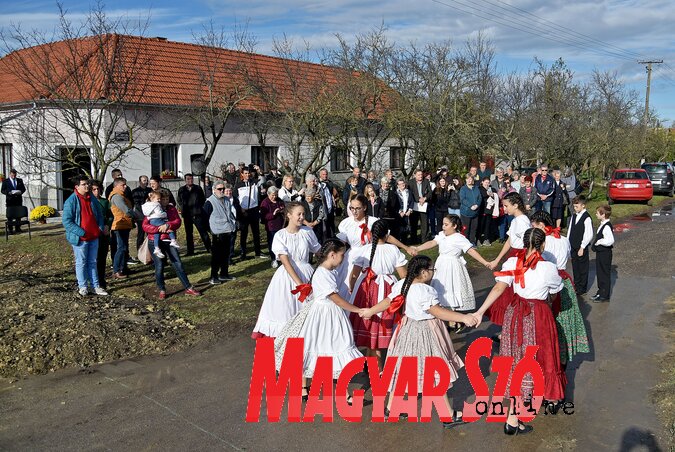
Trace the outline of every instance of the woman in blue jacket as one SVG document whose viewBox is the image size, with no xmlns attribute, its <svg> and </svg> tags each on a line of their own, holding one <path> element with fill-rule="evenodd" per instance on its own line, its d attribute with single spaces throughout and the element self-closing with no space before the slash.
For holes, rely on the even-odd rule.
<svg viewBox="0 0 675 452">
<path fill-rule="evenodd" d="M 479 207 L 482 201 L 482 197 L 479 188 L 475 186 L 475 179 L 468 173 L 465 178 L 466 185 L 462 186 L 459 193 L 460 197 L 460 215 L 462 223 L 465 228 L 464 234 L 473 245 L 476 246 L 476 235 L 479 217 Z"/>
</svg>

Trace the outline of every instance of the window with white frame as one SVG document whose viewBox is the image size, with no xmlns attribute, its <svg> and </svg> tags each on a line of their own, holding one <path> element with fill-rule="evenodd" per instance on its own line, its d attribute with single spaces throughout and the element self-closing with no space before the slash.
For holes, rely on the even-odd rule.
<svg viewBox="0 0 675 452">
<path fill-rule="evenodd" d="M 389 151 L 390 153 L 390 165 L 389 165 L 391 169 L 396 170 L 402 168 L 404 164 L 405 154 L 403 147 L 390 147 Z"/>
<path fill-rule="evenodd" d="M 0 171 L 5 177 L 9 177 L 9 171 L 13 168 L 12 157 L 12 144 L 0 144 Z"/>
<path fill-rule="evenodd" d="M 261 170 L 266 172 L 270 170 L 272 167 L 277 168 L 277 158 L 279 147 L 277 146 L 251 146 L 251 162 L 259 166 Z"/>
<path fill-rule="evenodd" d="M 174 176 L 178 176 L 177 168 L 178 166 L 178 144 L 151 144 L 151 175 Z"/>
<path fill-rule="evenodd" d="M 331 146 L 330 155 L 330 171 L 349 171 L 349 148 L 345 146 Z"/>
</svg>

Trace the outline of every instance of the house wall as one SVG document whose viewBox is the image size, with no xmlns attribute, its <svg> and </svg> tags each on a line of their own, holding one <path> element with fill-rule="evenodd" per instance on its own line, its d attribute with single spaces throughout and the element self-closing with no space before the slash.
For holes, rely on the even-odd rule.
<svg viewBox="0 0 675 452">
<path fill-rule="evenodd" d="M 63 126 L 58 113 L 50 112 L 42 112 L 38 115 L 26 115 L 21 120 L 11 121 L 0 128 L 0 143 L 12 143 L 13 162 L 27 186 L 27 192 L 24 196 L 24 204 L 31 209 L 44 203 L 60 210 L 63 200 L 62 192 L 49 186 L 62 186 L 63 182 L 57 168 L 58 163 L 33 158 L 34 152 L 28 152 L 27 148 L 31 146 L 43 146 L 44 149 L 53 151 L 59 147 L 68 145 L 72 146 L 75 141 L 75 134 Z M 112 181 L 111 172 L 115 167 L 119 167 L 132 188 L 137 186 L 138 178 L 143 175 L 151 176 L 151 144 L 178 144 L 177 167 L 179 177 L 191 171 L 190 155 L 203 153 L 203 145 L 199 132 L 195 130 L 172 131 L 168 126 L 172 118 L 167 112 L 157 111 L 137 112 L 136 120 L 143 123 L 148 128 L 139 130 L 135 137 L 135 144 L 139 149 L 129 151 L 118 164 L 109 168 L 103 181 L 106 185 Z M 256 135 L 245 129 L 243 122 L 235 115 L 228 124 L 207 170 L 208 174 L 219 175 L 221 165 L 230 162 L 251 162 L 251 147 L 259 145 Z M 269 135 L 266 145 L 279 147 L 278 159 L 288 158 L 289 153 L 279 136 Z M 389 151 L 384 147 L 378 167 L 385 168 L 389 166 Z M 42 137 L 26 136 L 26 123 L 35 122 L 35 134 L 42 134 Z M 343 183 L 351 171 L 330 174 L 335 182 Z M 58 134 L 49 132 L 44 125 L 45 117 L 48 122 L 57 123 Z M 0 120 L 15 114 L 18 110 L 0 111 Z M 173 182 L 165 184 L 170 188 L 176 188 L 181 182 Z M 0 214 L 4 214 L 5 206 L 4 199 L 0 204 Z M 37 172 L 42 172 L 44 181 L 39 178 Z M 38 127 L 40 116 L 43 121 L 42 127 Z M 20 128 L 17 121 L 23 121 Z"/>
</svg>

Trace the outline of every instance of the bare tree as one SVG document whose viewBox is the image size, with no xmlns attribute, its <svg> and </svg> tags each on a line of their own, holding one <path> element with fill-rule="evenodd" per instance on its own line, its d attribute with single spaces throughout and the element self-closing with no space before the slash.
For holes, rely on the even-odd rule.
<svg viewBox="0 0 675 452">
<path fill-rule="evenodd" d="M 234 46 L 237 52 L 252 52 L 256 45 L 256 40 L 248 31 L 247 26 L 236 26 L 231 35 L 223 28 L 217 29 L 212 22 L 203 28 L 202 33 L 192 35 L 199 48 L 199 61 L 194 66 L 197 83 L 192 87 L 194 94 L 191 104 L 177 111 L 176 131 L 198 130 L 203 146 L 202 156 L 205 167 L 208 168 L 229 122 L 235 113 L 251 96 L 253 91 L 246 76 L 248 64 L 247 59 L 240 54 L 228 51 L 229 46 Z"/>
<path fill-rule="evenodd" d="M 32 143 L 24 149 L 24 159 L 31 164 L 29 170 L 46 185 L 55 187 L 57 183 L 50 174 L 76 167 L 91 177 L 102 179 L 109 166 L 123 161 L 131 150 L 137 149 L 136 138 L 148 122 L 148 113 L 137 108 L 147 90 L 148 74 L 147 68 L 152 65 L 143 35 L 147 26 L 147 21 L 132 21 L 125 18 L 112 18 L 106 15 L 102 4 L 98 2 L 80 25 L 71 22 L 64 7 L 58 3 L 60 21 L 54 35 L 49 37 L 39 31 L 26 31 L 17 26 L 2 32 L 2 41 L 7 54 L 2 60 L 19 81 L 20 95 L 27 101 L 35 102 L 39 114 L 25 116 L 13 126 Z"/>
</svg>

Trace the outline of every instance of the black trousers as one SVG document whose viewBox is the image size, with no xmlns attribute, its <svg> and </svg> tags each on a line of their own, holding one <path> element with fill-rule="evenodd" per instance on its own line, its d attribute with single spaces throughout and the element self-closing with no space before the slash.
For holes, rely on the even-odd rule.
<svg viewBox="0 0 675 452">
<path fill-rule="evenodd" d="M 586 247 L 582 256 L 578 256 L 578 249 L 571 249 L 571 257 L 574 283 L 576 292 L 580 294 L 586 293 L 588 289 L 589 258 L 589 252 L 588 247 Z"/>
<path fill-rule="evenodd" d="M 275 261 L 276 257 L 272 251 L 272 247 L 274 236 L 278 231 L 272 231 L 266 230 L 267 239 L 268 245 L 268 250 L 270 257 L 271 261 Z"/>
<path fill-rule="evenodd" d="M 472 217 L 467 217 L 462 215 L 460 218 L 465 229 L 465 235 L 472 244 L 476 245 L 477 236 L 476 236 L 478 228 L 479 216 Z"/>
<path fill-rule="evenodd" d="M 260 214 L 257 207 L 252 209 L 242 210 L 242 216 L 239 220 L 241 231 L 240 239 L 241 249 L 241 256 L 245 258 L 247 251 L 247 246 L 248 230 L 250 226 L 253 236 L 254 248 L 256 256 L 261 254 L 260 237 Z"/>
<path fill-rule="evenodd" d="M 233 241 L 232 233 L 224 233 L 222 234 L 213 234 L 211 242 L 211 278 L 216 279 L 219 277 L 225 277 L 229 276 L 229 267 L 231 244 L 232 239 Z"/>
<path fill-rule="evenodd" d="M 335 213 L 331 212 L 326 215 L 326 219 L 320 223 L 323 229 L 322 236 L 320 239 L 320 243 L 323 243 L 323 240 L 335 237 Z"/>
<path fill-rule="evenodd" d="M 488 214 L 486 215 L 484 214 L 479 216 L 480 220 L 479 222 L 477 238 L 483 241 L 492 241 L 491 224 L 492 226 L 492 215 Z"/>
<path fill-rule="evenodd" d="M 426 212 L 413 211 L 410 216 L 410 225 L 411 243 L 415 243 L 419 240 L 423 242 L 427 240 L 428 228 L 428 216 Z M 418 239 L 417 233 L 418 223 L 421 230 L 421 234 L 420 239 Z"/>
<path fill-rule="evenodd" d="M 144 240 L 146 235 L 145 232 L 142 227 L 143 221 L 144 220 L 138 220 L 140 221 L 136 221 L 137 231 L 136 246 L 136 250 L 138 250 L 142 244 Z"/>
<path fill-rule="evenodd" d="M 596 272 L 598 292 L 601 298 L 610 299 L 611 277 L 612 249 L 607 249 L 605 250 L 600 250 L 596 252 Z"/>
<path fill-rule="evenodd" d="M 196 227 L 198 232 L 207 252 L 210 252 L 211 248 L 211 243 L 209 235 L 203 223 L 201 215 L 194 216 L 192 215 L 184 215 L 183 220 L 185 229 L 187 246 L 187 253 L 193 255 L 194 251 L 193 225 Z"/>
<path fill-rule="evenodd" d="M 97 270 L 99 282 L 99 286 L 105 289 L 107 288 L 106 275 L 106 269 L 107 257 L 110 244 L 110 235 L 100 235 L 99 238 L 97 258 Z"/>
</svg>

